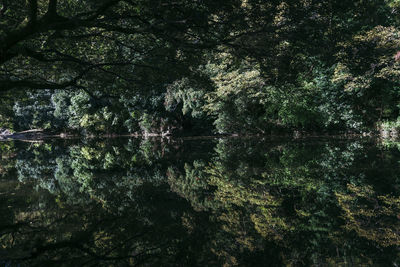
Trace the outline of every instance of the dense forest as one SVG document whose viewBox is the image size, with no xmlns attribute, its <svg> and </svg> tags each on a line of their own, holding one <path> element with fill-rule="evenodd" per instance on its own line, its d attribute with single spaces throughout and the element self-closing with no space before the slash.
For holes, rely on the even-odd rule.
<svg viewBox="0 0 400 267">
<path fill-rule="evenodd" d="M 0 0 L 0 127 L 18 131 L 40 128 L 52 133 L 71 133 L 85 135 L 135 133 L 173 134 L 178 133 L 203 134 L 267 134 L 297 130 L 307 132 L 372 132 L 383 128 L 395 130 L 400 128 L 400 0 L 273 0 L 269 1 L 251 0 L 178 0 L 174 1 L 160 0 Z"/>
</svg>

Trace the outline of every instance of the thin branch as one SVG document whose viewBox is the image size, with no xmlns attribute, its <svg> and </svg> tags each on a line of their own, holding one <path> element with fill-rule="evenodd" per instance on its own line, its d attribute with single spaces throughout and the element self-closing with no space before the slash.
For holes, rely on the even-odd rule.
<svg viewBox="0 0 400 267">
<path fill-rule="evenodd" d="M 48 10 L 47 14 L 49 15 L 47 16 L 51 16 L 53 17 L 57 16 L 57 0 L 49 0 Z"/>
<path fill-rule="evenodd" d="M 37 0 L 29 0 L 29 23 L 31 27 L 35 27 L 37 22 L 37 20 L 38 4 Z"/>
<path fill-rule="evenodd" d="M 92 20 L 103 14 L 109 9 L 114 6 L 118 4 L 121 0 L 110 0 L 104 4 L 99 8 L 96 11 L 93 16 L 92 16 L 87 19 Z"/>
<path fill-rule="evenodd" d="M 43 83 L 31 80 L 19 80 L 15 81 L 11 80 L 6 80 L 0 81 L 0 93 L 5 92 L 6 92 L 17 89 L 30 89 L 37 90 L 46 89 L 50 90 L 65 89 L 69 87 L 72 87 L 77 85 L 78 80 L 79 80 L 88 72 L 93 68 L 89 67 L 81 72 L 81 73 L 72 79 L 68 81 L 62 83 L 58 83 L 44 82 Z"/>
<path fill-rule="evenodd" d="M 2 4 L 2 8 L 0 10 L 0 15 L 3 16 L 7 10 L 8 8 L 8 1 L 4 0 Z"/>
<path fill-rule="evenodd" d="M 86 20 L 93 20 L 97 18 L 101 15 L 105 13 L 106 11 L 120 2 L 122 1 L 120 0 L 111 0 L 105 3 L 97 9 L 93 11 L 86 12 L 80 13 L 75 16 L 75 18 L 80 18 L 87 17 Z"/>
</svg>

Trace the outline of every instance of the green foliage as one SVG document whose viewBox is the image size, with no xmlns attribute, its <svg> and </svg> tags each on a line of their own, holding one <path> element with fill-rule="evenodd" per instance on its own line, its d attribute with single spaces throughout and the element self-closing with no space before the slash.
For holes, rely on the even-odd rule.
<svg viewBox="0 0 400 267">
<path fill-rule="evenodd" d="M 400 118 L 399 118 L 395 121 L 386 121 L 381 124 L 381 126 L 382 130 L 391 131 L 389 130 L 400 132 Z"/>
<path fill-rule="evenodd" d="M 20 101 L 16 102 L 13 108 L 15 119 L 15 126 L 16 130 L 26 130 L 39 128 L 48 130 L 52 128 L 57 122 L 52 115 L 53 111 L 53 108 L 50 102 L 51 92 L 47 91 L 42 91 L 34 93 L 28 93 L 25 101 Z"/>
<path fill-rule="evenodd" d="M 383 121 L 396 121 L 400 111 L 400 69 L 399 4 L 398 0 L 372 1 L 283 1 L 272 2 L 252 1 L 214 1 L 165 3 L 148 1 L 90 1 L 80 5 L 73 1 L 62 0 L 53 2 L 54 6 L 48 5 L 43 1 L 33 1 L 28 4 L 20 0 L 2 6 L 0 38 L 0 93 L 7 98 L 1 98 L 0 126 L 21 130 L 40 128 L 56 132 L 70 131 L 88 135 L 118 133 L 164 134 L 182 132 L 189 134 L 221 133 L 266 134 L 277 129 L 288 131 L 297 130 L 327 132 L 332 131 L 366 132 L 376 130 Z M 9 94 L 13 88 L 23 93 Z"/>
<path fill-rule="evenodd" d="M 218 132 L 223 133 L 235 133 L 264 131 L 265 127 L 264 115 L 263 96 L 263 91 L 264 83 L 259 68 L 253 66 L 247 62 L 235 62 L 231 55 L 225 53 L 216 55 L 217 62 L 209 64 L 205 66 L 205 71 L 211 78 L 215 86 L 215 90 L 205 95 L 206 103 L 204 108 L 207 113 L 215 118 L 214 123 Z"/>
</svg>

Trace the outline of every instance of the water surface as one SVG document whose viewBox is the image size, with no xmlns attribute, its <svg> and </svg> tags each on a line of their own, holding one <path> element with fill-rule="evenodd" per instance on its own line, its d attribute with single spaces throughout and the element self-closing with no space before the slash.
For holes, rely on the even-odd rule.
<svg viewBox="0 0 400 267">
<path fill-rule="evenodd" d="M 361 265 L 395 266 L 400 264 L 400 154 L 398 144 L 382 145 L 369 140 L 309 140 L 201 139 L 187 140 L 179 139 L 108 139 L 104 140 L 49 140 L 42 143 L 0 142 L 0 266 L 277 266 L 357 266 Z"/>
</svg>

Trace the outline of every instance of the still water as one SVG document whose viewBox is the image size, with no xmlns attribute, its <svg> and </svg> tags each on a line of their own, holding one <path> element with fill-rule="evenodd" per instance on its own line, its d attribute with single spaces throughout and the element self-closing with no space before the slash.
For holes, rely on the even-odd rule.
<svg viewBox="0 0 400 267">
<path fill-rule="evenodd" d="M 49 140 L 42 143 L 0 142 L 0 266 L 338 266 L 400 266 L 400 147 L 399 143 L 383 144 L 368 140 L 299 140 L 217 139 L 108 139 L 104 140 Z"/>
</svg>

